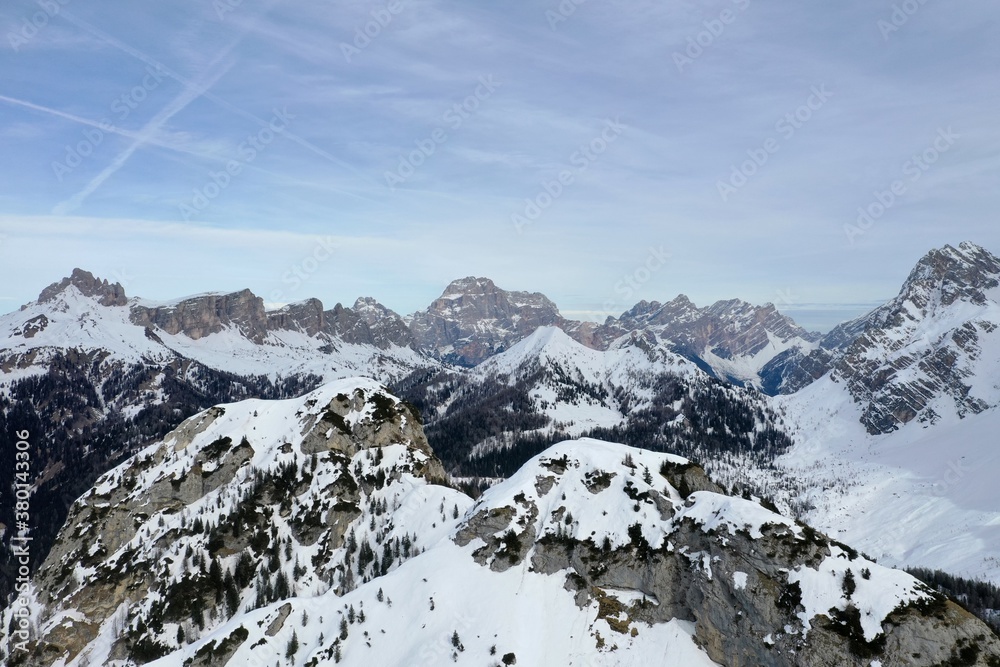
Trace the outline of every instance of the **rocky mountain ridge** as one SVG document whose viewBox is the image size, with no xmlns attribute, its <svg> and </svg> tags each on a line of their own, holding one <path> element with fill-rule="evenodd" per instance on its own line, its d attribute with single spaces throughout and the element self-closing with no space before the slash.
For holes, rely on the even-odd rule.
<svg viewBox="0 0 1000 667">
<path fill-rule="evenodd" d="M 668 303 L 642 301 L 618 317 L 609 317 L 601 324 L 564 319 L 553 302 L 540 293 L 503 290 L 487 278 L 469 277 L 453 281 L 427 309 L 402 317 L 370 297 L 359 297 L 351 308 L 338 304 L 328 310 L 315 298 L 265 311 L 263 299 L 246 290 L 232 293 L 208 293 L 162 303 L 128 298 L 120 284 L 109 284 L 78 268 L 70 276 L 44 289 L 36 304 L 49 304 L 71 285 L 103 306 L 129 306 L 129 321 L 156 336 L 163 332 L 196 340 L 231 329 L 255 345 L 266 344 L 270 333 L 300 332 L 309 337 L 378 347 L 384 351 L 393 347 L 408 347 L 449 363 L 470 368 L 518 343 L 541 326 L 557 326 L 588 347 L 605 351 L 619 338 L 635 333 L 654 336 L 719 378 L 758 386 L 760 368 L 776 356 L 788 350 L 810 351 L 819 335 L 804 331 L 770 304 L 755 306 L 739 300 L 720 301 L 700 309 L 682 294 Z M 28 338 L 45 329 L 46 321 L 40 317 L 19 334 Z"/>
<path fill-rule="evenodd" d="M 284 306 L 274 311 L 265 311 L 263 299 L 247 289 L 232 293 L 206 293 L 163 303 L 159 303 L 138 299 L 129 301 L 120 283 L 110 284 L 81 269 L 75 269 L 70 276 L 44 289 L 35 303 L 51 303 L 72 284 L 84 297 L 96 297 L 101 306 L 130 306 L 129 320 L 137 326 L 162 330 L 171 335 L 182 334 L 195 341 L 233 326 L 245 337 L 258 344 L 263 343 L 269 331 L 300 331 L 309 336 L 327 335 L 348 343 L 373 345 L 384 350 L 393 345 L 404 347 L 412 345 L 412 338 L 400 317 L 371 298 L 358 299 L 353 309 L 338 304 L 332 309 L 324 311 L 322 302 L 314 298 Z"/>
<path fill-rule="evenodd" d="M 351 308 L 339 304 L 326 311 L 318 299 L 310 299 L 265 312 L 263 300 L 246 290 L 230 294 L 205 294 L 160 304 L 126 297 L 120 285 L 107 283 L 78 268 L 71 276 L 44 289 L 37 303 L 49 303 L 71 284 L 104 306 L 130 304 L 130 321 L 137 325 L 197 340 L 231 326 L 252 342 L 263 343 L 269 332 L 296 331 L 309 336 L 379 347 L 409 347 L 458 366 L 472 367 L 509 348 L 542 326 L 556 326 L 586 346 L 603 351 L 624 336 L 637 334 L 661 342 L 718 378 L 753 385 L 771 394 L 794 392 L 834 368 L 840 360 L 859 357 L 849 347 L 868 348 L 872 344 L 858 341 L 866 335 L 898 327 L 965 303 L 984 308 L 997 278 L 998 259 L 980 246 L 968 242 L 932 251 L 919 261 L 895 299 L 866 315 L 833 328 L 826 336 L 806 331 L 770 304 L 756 306 L 734 298 L 698 308 L 683 294 L 666 303 L 641 301 L 617 317 L 609 317 L 601 324 L 564 319 L 555 304 L 542 294 L 504 290 L 487 278 L 469 277 L 453 281 L 427 309 L 402 317 L 369 297 L 359 298 Z M 46 320 L 38 318 L 12 334 L 28 338 L 44 330 Z"/>
<path fill-rule="evenodd" d="M 34 626 L 44 629 L 28 652 L 8 652 L 9 664 L 91 663 L 146 662 L 164 653 L 183 636 L 192 642 L 235 613 L 297 595 L 314 595 L 335 589 L 341 595 L 416 554 L 440 530 L 424 526 L 419 517 L 437 509 L 437 487 L 448 479 L 421 432 L 418 415 L 372 380 L 357 379 L 331 383 L 298 399 L 218 405 L 187 420 L 164 439 L 108 473 L 73 506 L 63 530 L 36 577 L 32 600 Z"/>
<path fill-rule="evenodd" d="M 562 317 L 554 303 L 540 293 L 512 292 L 501 289 L 488 279 L 469 277 L 451 283 L 440 297 L 427 309 L 410 316 L 409 321 L 419 347 L 430 354 L 462 366 L 475 366 L 524 339 L 540 326 L 556 326 L 585 346 L 605 351 L 622 337 L 634 334 L 653 337 L 669 346 L 675 352 L 695 362 L 705 371 L 722 379 L 756 385 L 760 369 L 775 356 L 789 349 L 810 351 L 821 335 L 804 330 L 770 304 L 756 306 L 737 299 L 721 301 L 699 309 L 684 294 L 666 303 L 642 301 L 618 317 L 609 317 L 602 323 L 573 321 Z"/>
<path fill-rule="evenodd" d="M 851 395 L 863 410 L 862 421 L 871 433 L 889 433 L 911 421 L 933 423 L 945 414 L 965 415 L 976 414 L 1000 404 L 1000 385 L 995 374 L 1000 348 L 1000 259 L 973 243 L 961 243 L 957 248 L 950 246 L 931 251 L 917 263 L 895 298 L 865 316 L 838 326 L 820 340 L 817 348 L 808 353 L 793 349 L 769 363 L 763 372 L 766 384 L 781 393 L 792 394 L 829 372 L 835 380 L 844 381 Z"/>
<path fill-rule="evenodd" d="M 475 501 L 449 487 L 412 410 L 375 383 L 359 379 L 335 382 L 297 399 L 273 402 L 253 400 L 211 408 L 191 418 L 164 439 L 108 473 L 79 500 L 28 596 L 32 623 L 23 650 L 8 643 L 6 658 L 12 666 L 155 664 L 160 667 L 207 665 L 378 665 L 650 664 L 666 652 L 686 665 L 871 666 L 960 664 L 987 667 L 1000 661 L 1000 642 L 983 623 L 904 573 L 882 567 L 852 550 L 750 500 L 727 496 L 687 459 L 594 440 L 569 441 L 552 447 Z"/>
</svg>

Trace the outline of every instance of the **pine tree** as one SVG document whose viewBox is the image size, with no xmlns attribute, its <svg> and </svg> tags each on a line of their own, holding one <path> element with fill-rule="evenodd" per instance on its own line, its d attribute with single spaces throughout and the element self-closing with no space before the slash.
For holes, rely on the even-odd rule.
<svg viewBox="0 0 1000 667">
<path fill-rule="evenodd" d="M 225 603 L 228 617 L 232 617 L 238 610 L 240 598 L 236 583 L 232 573 L 227 570 L 226 574 L 223 581 L 224 595 Z"/>
<path fill-rule="evenodd" d="M 222 599 L 223 589 L 223 575 L 218 560 L 213 556 L 211 559 L 208 576 L 209 576 L 209 581 L 215 594 L 215 600 L 216 604 L 220 603 Z"/>
<path fill-rule="evenodd" d="M 382 574 L 387 573 L 391 566 L 393 561 L 392 551 L 390 545 L 386 544 L 384 547 L 381 563 L 381 570 Z"/>
<path fill-rule="evenodd" d="M 277 600 L 287 599 L 291 593 L 289 586 L 288 578 L 283 571 L 278 573 L 275 581 L 274 590 L 274 599 Z"/>
<path fill-rule="evenodd" d="M 856 589 L 856 582 L 852 570 L 848 569 L 845 573 L 842 585 L 843 593 L 846 598 L 850 599 Z"/>
</svg>

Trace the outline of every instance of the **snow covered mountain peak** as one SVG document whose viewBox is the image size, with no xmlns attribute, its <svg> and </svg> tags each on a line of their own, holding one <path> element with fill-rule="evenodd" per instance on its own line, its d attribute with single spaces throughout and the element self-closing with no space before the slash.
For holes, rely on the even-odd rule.
<svg viewBox="0 0 1000 667">
<path fill-rule="evenodd" d="M 919 308 L 947 307 L 960 300 L 982 306 L 987 300 L 986 292 L 1000 285 L 1000 259 L 982 247 L 969 242 L 962 242 L 957 249 L 949 245 L 931 251 L 919 261 L 904 284 L 900 297 L 908 298 Z"/>
<path fill-rule="evenodd" d="M 37 576 L 33 593 L 33 621 L 40 630 L 29 653 L 13 654 L 31 664 L 119 664 L 127 658 L 145 662 L 209 633 L 233 614 L 296 595 L 311 596 L 334 590 L 338 595 L 390 570 L 448 532 L 448 521 L 430 526 L 444 497 L 450 510 L 468 505 L 468 499 L 445 487 L 446 474 L 425 440 L 417 414 L 371 379 L 353 378 L 330 383 L 299 398 L 279 401 L 250 400 L 217 406 L 191 417 L 162 440 L 106 474 L 71 508 L 70 517 Z"/>
<path fill-rule="evenodd" d="M 912 421 L 933 423 L 945 416 L 964 417 L 1000 404 L 1000 385 L 997 368 L 1000 353 L 1000 259 L 979 246 L 966 242 L 956 248 L 949 246 L 929 252 L 915 266 L 896 297 L 867 315 L 834 328 L 810 355 L 783 361 L 785 390 L 790 393 L 831 371 L 835 379 L 843 379 L 853 399 L 862 407 L 861 420 L 870 433 L 888 433 Z"/>
<path fill-rule="evenodd" d="M 550 359 L 557 360 L 581 351 L 585 354 L 589 352 L 596 352 L 584 347 L 556 326 L 542 326 L 508 349 L 485 361 L 481 369 L 494 368 L 500 368 L 512 369 L 527 363 L 540 362 Z"/>
</svg>

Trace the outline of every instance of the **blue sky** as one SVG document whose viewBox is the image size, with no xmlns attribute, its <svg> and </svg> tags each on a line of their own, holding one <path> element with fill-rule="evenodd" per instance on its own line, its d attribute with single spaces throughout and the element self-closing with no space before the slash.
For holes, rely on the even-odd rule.
<svg viewBox="0 0 1000 667">
<path fill-rule="evenodd" d="M 270 303 L 318 297 L 330 306 L 369 294 L 404 314 L 425 307 L 452 278 L 487 275 L 503 287 L 545 292 L 569 317 L 590 318 L 623 311 L 640 299 L 663 301 L 683 292 L 700 305 L 726 297 L 771 303 L 819 329 L 895 294 L 913 263 L 930 248 L 969 239 L 999 253 L 1000 99 L 1000 5 L 986 0 L 808 3 L 721 0 L 717 2 L 456 2 L 429 0 L 386 2 L 218 1 L 155 3 L 11 0 L 0 9 L 0 311 L 10 311 L 77 266 L 124 284 L 128 293 L 154 298 L 248 287 Z"/>
</svg>

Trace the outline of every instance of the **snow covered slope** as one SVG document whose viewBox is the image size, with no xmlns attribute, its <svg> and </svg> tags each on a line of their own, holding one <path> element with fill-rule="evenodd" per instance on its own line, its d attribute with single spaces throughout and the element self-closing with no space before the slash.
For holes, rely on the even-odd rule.
<svg viewBox="0 0 1000 667">
<path fill-rule="evenodd" d="M 840 383 L 826 377 L 779 403 L 796 445 L 775 463 L 786 485 L 777 494 L 779 502 L 792 500 L 804 509 L 804 520 L 890 565 L 930 567 L 970 578 L 1000 581 L 1000 491 L 996 483 L 996 472 L 1000 467 L 1000 451 L 996 447 L 1000 424 L 1000 407 L 962 418 L 954 415 L 939 418 L 935 424 L 910 424 L 889 434 L 869 434 L 860 421 L 862 410 Z"/>
<path fill-rule="evenodd" d="M 514 346 L 460 375 L 446 372 L 423 377 L 419 386 L 402 387 L 405 395 L 423 411 L 429 439 L 450 470 L 466 475 L 507 476 L 546 447 L 564 439 L 585 435 L 621 441 L 654 450 L 679 452 L 705 462 L 728 486 L 740 480 L 748 468 L 766 464 L 791 443 L 783 433 L 780 420 L 760 393 L 714 379 L 649 334 L 628 333 L 603 350 L 585 347 L 556 327 L 544 327 Z"/>
<path fill-rule="evenodd" d="M 1000 430 L 1000 259 L 977 245 L 967 243 L 932 251 L 916 265 L 895 299 L 864 317 L 834 330 L 811 356 L 813 371 L 826 368 L 821 377 L 775 402 L 795 443 L 772 470 L 759 471 L 759 479 L 767 479 L 779 504 L 798 509 L 806 520 L 890 564 L 936 568 L 967 577 L 1000 581 L 1000 490 L 995 483 L 997 434 Z"/>
<path fill-rule="evenodd" d="M 654 348 L 631 336 L 625 336 L 603 351 L 585 347 L 556 327 L 540 327 L 528 337 L 508 350 L 489 359 L 471 371 L 468 375 L 473 382 L 502 377 L 511 382 L 535 380 L 528 396 L 544 407 L 545 414 L 554 422 L 563 424 L 563 433 L 570 436 L 580 435 L 596 427 L 611 427 L 621 424 L 629 411 L 648 406 L 654 395 L 656 381 L 668 374 L 682 378 L 700 374 L 694 364 L 663 348 Z M 567 395 L 567 390 L 575 386 L 583 389 L 574 396 Z"/>
<path fill-rule="evenodd" d="M 558 443 L 476 501 L 440 484 L 440 470 L 409 408 L 369 380 L 336 381 L 297 400 L 249 401 L 216 407 L 192 418 L 164 440 L 109 473 L 82 499 L 38 576 L 30 600 L 37 634 L 8 656 L 10 665 L 53 666 L 152 664 L 161 667 L 224 665 L 378 665 L 382 667 L 457 665 L 651 665 L 691 666 L 765 664 L 781 667 L 932 665 L 971 655 L 970 666 L 1000 659 L 1000 644 L 979 621 L 907 575 L 870 562 L 850 548 L 748 500 L 727 496 L 687 459 L 590 439 Z"/>
</svg>

